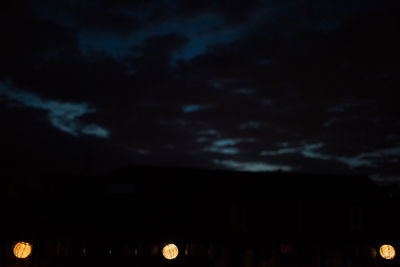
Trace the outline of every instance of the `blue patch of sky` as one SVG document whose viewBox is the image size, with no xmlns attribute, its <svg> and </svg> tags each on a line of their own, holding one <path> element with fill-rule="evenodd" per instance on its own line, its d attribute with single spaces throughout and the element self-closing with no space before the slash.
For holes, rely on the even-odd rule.
<svg viewBox="0 0 400 267">
<path fill-rule="evenodd" d="M 277 145 L 279 147 L 288 147 L 289 145 L 289 143 L 287 142 L 278 142 Z"/>
<path fill-rule="evenodd" d="M 209 140 L 209 138 L 205 137 L 199 137 L 197 138 L 196 139 L 197 144 L 198 143 L 202 143 L 210 141 Z"/>
<path fill-rule="evenodd" d="M 388 149 L 378 150 L 371 152 L 361 153 L 357 155 L 353 156 L 336 156 L 332 157 L 333 159 L 345 164 L 351 169 L 364 166 L 367 167 L 377 167 L 377 163 L 376 159 L 378 159 L 378 161 L 382 161 L 389 162 L 391 156 L 400 156 L 400 148 L 395 148 L 392 150 L 393 149 Z"/>
<path fill-rule="evenodd" d="M 226 79 L 228 80 L 218 80 L 210 81 L 209 84 L 213 87 L 218 89 L 222 89 L 223 88 L 229 84 L 231 84 L 235 82 L 236 82 L 236 80 L 232 80 Z"/>
<path fill-rule="evenodd" d="M 368 152 L 360 154 L 360 156 L 365 157 L 371 157 L 373 158 L 387 156 L 400 156 L 400 147 L 393 147 L 389 148 L 381 149 L 371 152 Z"/>
<path fill-rule="evenodd" d="M 314 151 L 323 147 L 325 145 L 321 143 L 317 143 L 319 144 L 311 144 L 305 145 L 302 149 L 300 153 L 305 157 L 310 158 L 318 159 L 323 160 L 327 160 L 331 158 L 330 156 L 320 153 Z"/>
<path fill-rule="evenodd" d="M 260 156 L 281 156 L 281 155 L 298 153 L 307 158 L 323 160 L 333 160 L 345 164 L 351 169 L 362 167 L 378 167 L 374 159 L 378 159 L 381 161 L 397 163 L 400 156 L 400 147 L 382 149 L 371 152 L 363 153 L 353 156 L 341 156 L 324 154 L 316 151 L 324 146 L 324 143 L 307 144 L 300 147 L 290 147 L 286 142 L 280 147 L 284 147 L 277 150 L 265 151 L 261 152 Z M 227 168 L 239 171 L 276 171 L 280 170 L 285 171 L 291 171 L 293 167 L 285 165 L 275 165 L 262 162 L 242 162 L 230 160 L 214 160 L 214 164 L 223 166 Z M 214 152 L 218 152 L 218 147 L 213 147 Z M 230 146 L 232 143 L 229 143 Z"/>
<path fill-rule="evenodd" d="M 96 124 L 91 123 L 89 124 L 85 124 L 79 121 L 79 118 L 87 114 L 95 113 L 96 109 L 89 107 L 88 103 L 77 103 L 63 102 L 55 100 L 45 100 L 36 95 L 35 94 L 19 90 L 10 89 L 8 85 L 0 84 L 0 95 L 2 95 L 27 107 L 48 111 L 48 119 L 53 126 L 59 130 L 74 136 L 79 136 L 80 134 L 91 135 L 100 138 L 108 138 L 110 134 L 108 130 Z"/>
<path fill-rule="evenodd" d="M 180 51 L 175 52 L 172 56 L 172 66 L 179 59 L 187 60 L 204 53 L 207 47 L 219 43 L 228 43 L 236 39 L 244 30 L 245 26 L 229 27 L 224 27 L 224 23 L 222 19 L 215 15 L 204 15 L 189 19 L 185 22 L 181 22 L 167 21 L 163 23 L 156 24 L 145 27 L 141 30 L 133 32 L 124 36 L 107 32 L 100 32 L 87 29 L 81 29 L 78 34 L 79 46 L 83 53 L 88 54 L 91 50 L 102 51 L 109 53 L 116 58 L 120 58 L 130 55 L 132 46 L 138 45 L 151 36 L 164 35 L 172 33 L 179 33 L 189 38 L 188 44 Z"/>
<path fill-rule="evenodd" d="M 238 141 L 233 139 L 223 139 L 215 141 L 214 142 L 213 144 L 218 147 L 229 146 L 234 146 L 238 144 Z"/>
<path fill-rule="evenodd" d="M 262 105 L 267 106 L 268 106 L 272 105 L 273 101 L 270 99 L 262 99 L 261 102 Z"/>
<path fill-rule="evenodd" d="M 247 142 L 253 142 L 257 141 L 256 139 L 252 138 L 237 138 L 235 139 L 221 139 L 213 141 L 211 146 L 206 147 L 202 150 L 206 152 L 211 152 L 223 154 L 228 154 L 232 155 L 237 154 L 240 152 L 239 148 L 234 147 L 240 143 Z"/>
<path fill-rule="evenodd" d="M 188 60 L 198 55 L 203 54 L 208 46 L 213 45 L 218 43 L 221 44 L 225 44 L 235 40 L 244 29 L 244 27 L 239 27 L 235 28 L 229 28 L 213 32 L 198 34 L 190 34 L 190 31 L 186 33 L 190 40 L 188 45 L 181 51 L 183 52 L 176 57 L 180 58 Z"/>
<path fill-rule="evenodd" d="M 322 143 L 316 143 L 314 144 L 307 144 L 303 146 L 295 147 L 290 147 L 286 144 L 284 147 L 277 150 L 263 151 L 260 154 L 260 156 L 277 156 L 287 154 L 292 154 L 296 153 L 300 154 L 305 157 L 310 158 L 325 160 L 331 159 L 331 156 L 316 152 L 316 150 L 317 150 L 323 147 L 325 145 Z"/>
<path fill-rule="evenodd" d="M 262 151 L 260 154 L 260 156 L 276 156 L 285 154 L 294 153 L 298 152 L 300 150 L 296 148 L 281 148 L 283 149 L 268 151 Z"/>
<path fill-rule="evenodd" d="M 204 105 L 186 105 L 182 107 L 182 112 L 185 113 L 192 113 L 201 111 L 206 109 L 209 108 L 208 106 Z"/>
<path fill-rule="evenodd" d="M 357 156 L 351 157 L 347 157 L 341 156 L 335 157 L 336 160 L 347 165 L 351 169 L 364 166 L 371 167 L 376 167 L 372 160 L 362 158 L 362 156 L 358 155 Z"/>
<path fill-rule="evenodd" d="M 93 124 L 88 124 L 90 125 L 86 125 L 82 126 L 81 132 L 86 135 L 90 135 L 99 137 L 103 138 L 107 138 L 109 135 L 109 131 L 102 127 L 97 126 L 99 125 Z"/>
<path fill-rule="evenodd" d="M 88 29 L 82 29 L 78 31 L 77 36 L 79 43 L 79 47 L 82 53 L 88 56 L 93 52 L 104 52 L 108 53 L 112 56 L 117 59 L 123 58 L 131 53 L 133 43 L 129 41 L 127 36 L 114 35 L 110 33 L 102 33 Z"/>
<path fill-rule="evenodd" d="M 287 171 L 292 171 L 292 167 L 287 165 L 283 165 L 271 164 L 263 162 L 246 162 L 231 160 L 222 160 L 216 159 L 212 161 L 216 165 L 220 166 L 237 171 L 258 172 L 265 172 L 284 171 L 289 172 Z"/>
<path fill-rule="evenodd" d="M 215 129 L 206 129 L 208 130 L 203 130 L 199 131 L 199 133 L 197 134 L 202 135 L 215 136 L 220 135 L 219 131 L 218 131 Z"/>
<path fill-rule="evenodd" d="M 355 121 L 360 121 L 358 120 L 363 119 L 358 115 L 351 116 L 347 115 L 348 116 L 343 116 L 340 118 L 336 117 L 332 117 L 322 124 L 326 128 L 328 128 L 335 124 L 342 123 L 351 123 Z M 380 123 L 378 119 L 377 121 L 376 118 L 371 118 L 370 116 L 370 122 L 377 124 L 379 124 Z"/>
<path fill-rule="evenodd" d="M 351 169 L 362 167 L 377 167 L 375 159 L 379 159 L 388 162 L 393 161 L 393 157 L 400 157 L 400 147 L 396 147 L 383 149 L 378 149 L 374 151 L 370 152 L 361 153 L 353 156 L 348 156 L 332 155 L 316 152 L 325 145 L 322 143 L 316 143 L 314 144 L 307 144 L 303 146 L 297 147 L 286 147 L 275 150 L 263 151 L 259 154 L 262 156 L 278 156 L 288 154 L 292 154 L 296 153 L 308 158 L 323 160 L 331 160 L 336 161 L 342 163 L 346 165 Z"/>
<path fill-rule="evenodd" d="M 347 111 L 353 108 L 354 108 L 374 103 L 373 101 L 367 100 L 349 100 L 347 101 L 343 101 L 339 103 L 328 108 L 327 111 L 329 113 L 339 113 Z"/>
<path fill-rule="evenodd" d="M 217 147 L 211 146 L 213 147 L 206 147 L 202 150 L 205 152 L 210 152 L 222 154 L 229 155 L 235 155 L 239 153 L 241 151 L 237 148 L 231 147 Z"/>
<path fill-rule="evenodd" d="M 236 94 L 245 95 L 249 95 L 253 94 L 255 90 L 254 89 L 244 88 L 238 88 L 240 89 L 235 89 L 234 92 Z"/>
<path fill-rule="evenodd" d="M 200 111 L 201 107 L 202 106 L 196 105 L 185 105 L 187 106 L 183 106 L 182 110 L 184 113 L 188 113 Z"/>
<path fill-rule="evenodd" d="M 219 147 L 234 146 L 240 143 L 248 143 L 255 142 L 258 140 L 254 138 L 237 138 L 235 139 L 220 139 L 213 142 L 213 144 L 215 147 Z"/>
<path fill-rule="evenodd" d="M 240 129 L 244 130 L 251 129 L 258 129 L 264 126 L 265 124 L 263 122 L 257 121 L 249 121 L 240 125 Z"/>
<path fill-rule="evenodd" d="M 260 156 L 277 156 L 287 154 L 292 154 L 296 153 L 301 155 L 307 158 L 310 158 L 322 160 L 328 160 L 332 158 L 331 156 L 316 152 L 316 150 L 317 150 L 323 147 L 325 145 L 322 143 L 316 143 L 314 144 L 307 144 L 303 146 L 295 147 L 288 147 L 288 145 L 284 146 L 284 147 L 277 150 L 263 151 L 260 154 Z"/>
</svg>

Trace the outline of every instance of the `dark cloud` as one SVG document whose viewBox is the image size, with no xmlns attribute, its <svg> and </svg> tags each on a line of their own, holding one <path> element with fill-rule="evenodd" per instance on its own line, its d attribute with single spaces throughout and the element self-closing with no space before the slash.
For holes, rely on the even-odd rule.
<svg viewBox="0 0 400 267">
<path fill-rule="evenodd" d="M 218 1 L 214 1 L 208 0 L 199 2 L 193 1 L 184 1 L 180 0 L 178 6 L 177 14 L 181 14 L 185 16 L 195 16 L 207 14 L 215 14 L 221 16 L 230 23 L 238 23 L 246 21 L 249 17 L 252 11 L 253 11 L 262 4 L 259 0 L 241 1 L 236 0 Z"/>
<path fill-rule="evenodd" d="M 154 74 L 158 76 L 163 75 L 161 72 L 165 73 L 169 71 L 169 67 L 168 66 L 171 62 L 172 57 L 174 52 L 181 50 L 187 43 L 188 39 L 184 36 L 177 34 L 172 33 L 167 35 L 153 36 L 145 40 L 141 45 L 133 47 L 132 50 L 133 58 L 132 67 L 134 70 L 139 72 L 144 71 L 151 71 L 160 70 L 160 73 Z"/>
<path fill-rule="evenodd" d="M 86 8 L 84 9 L 79 9 L 75 17 L 80 27 L 84 28 L 88 28 L 92 30 L 97 31 L 101 33 L 106 32 L 116 34 L 128 34 L 135 31 L 140 28 L 140 21 L 133 15 L 125 14 L 120 11 L 115 11 L 107 9 L 97 8 Z"/>
<path fill-rule="evenodd" d="M 1 43 L 0 51 L 2 59 L 0 67 L 1 69 L 1 76 L 4 78 L 26 72 L 28 72 L 38 66 L 45 59 L 54 55 L 61 54 L 65 57 L 75 52 L 75 32 L 69 29 L 49 21 L 40 21 L 35 19 L 28 11 L 26 6 L 22 5 L 8 7 L 2 14 L 2 24 L 1 22 L 2 33 L 4 37 Z"/>
</svg>

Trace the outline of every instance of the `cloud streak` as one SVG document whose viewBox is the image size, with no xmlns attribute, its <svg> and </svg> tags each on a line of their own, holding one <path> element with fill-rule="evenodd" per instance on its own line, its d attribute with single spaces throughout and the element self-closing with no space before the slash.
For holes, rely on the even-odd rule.
<svg viewBox="0 0 400 267">
<path fill-rule="evenodd" d="M 286 147 L 275 150 L 263 151 L 259 154 L 262 156 L 281 156 L 287 154 L 299 154 L 303 156 L 303 157 L 327 161 L 327 160 L 336 161 L 342 163 L 346 165 L 351 169 L 363 167 L 376 168 L 378 167 L 378 162 L 383 158 L 392 157 L 396 163 L 400 157 L 400 147 L 396 147 L 376 150 L 376 151 L 360 153 L 356 155 L 352 156 L 331 155 L 324 153 L 318 152 L 316 151 L 320 149 L 325 145 L 322 143 L 316 143 L 314 144 L 307 144 L 303 146 L 291 147 Z"/>
<path fill-rule="evenodd" d="M 59 130 L 74 136 L 78 136 L 82 134 L 94 136 L 100 138 L 108 138 L 110 134 L 108 130 L 94 123 L 84 123 L 79 120 L 82 117 L 87 114 L 91 114 L 97 111 L 93 108 L 89 107 L 88 103 L 77 103 L 63 102 L 55 100 L 45 100 L 34 94 L 20 90 L 10 89 L 8 85 L 0 84 L 0 95 L 4 96 L 9 100 L 15 101 L 23 106 L 47 111 L 49 120 L 52 125 Z"/>
<path fill-rule="evenodd" d="M 286 171 L 291 171 L 292 167 L 285 165 L 278 165 L 270 164 L 262 162 L 247 162 L 232 160 L 222 160 L 216 159 L 212 162 L 216 165 L 231 169 L 238 171 L 260 172 Z"/>
</svg>

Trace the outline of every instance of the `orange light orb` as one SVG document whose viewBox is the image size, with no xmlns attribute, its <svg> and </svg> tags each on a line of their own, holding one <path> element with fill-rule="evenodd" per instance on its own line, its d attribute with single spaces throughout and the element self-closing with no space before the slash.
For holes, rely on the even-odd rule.
<svg viewBox="0 0 400 267">
<path fill-rule="evenodd" d="M 30 255 L 32 251 L 32 247 L 29 243 L 25 242 L 19 242 L 14 246 L 13 251 L 14 255 L 18 258 L 22 259 L 26 258 Z"/>
<path fill-rule="evenodd" d="M 394 258 L 395 256 L 395 250 L 393 246 L 386 244 L 381 246 L 379 251 L 382 258 L 390 260 Z"/>
<path fill-rule="evenodd" d="M 165 245 L 162 250 L 162 253 L 165 259 L 172 260 L 176 258 L 178 256 L 179 252 L 178 247 L 174 244 L 170 243 L 170 244 Z"/>
</svg>

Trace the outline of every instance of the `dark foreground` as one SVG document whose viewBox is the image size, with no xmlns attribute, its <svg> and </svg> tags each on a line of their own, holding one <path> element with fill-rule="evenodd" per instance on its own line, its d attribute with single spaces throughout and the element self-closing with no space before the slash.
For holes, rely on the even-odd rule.
<svg viewBox="0 0 400 267">
<path fill-rule="evenodd" d="M 53 184 L 54 177 L 41 176 L 39 183 L 17 183 L 14 176 L 4 180 L 1 189 L 1 215 L 2 221 L 0 247 L 0 266 L 49 266 L 53 267 L 78 266 L 238 266 L 252 267 L 273 266 L 387 266 L 400 264 L 400 244 L 399 196 L 397 186 L 378 186 L 366 177 L 345 177 L 279 173 L 257 174 L 183 169 L 127 168 L 104 176 L 56 177 L 63 183 Z M 18 240 L 32 243 L 32 253 L 27 259 L 17 259 L 13 253 L 13 247 Z M 163 246 L 168 243 L 175 243 L 180 251 L 175 260 L 164 260 L 161 251 Z M 393 260 L 385 260 L 379 255 L 379 247 L 384 244 L 391 244 L 399 253 Z"/>
</svg>

